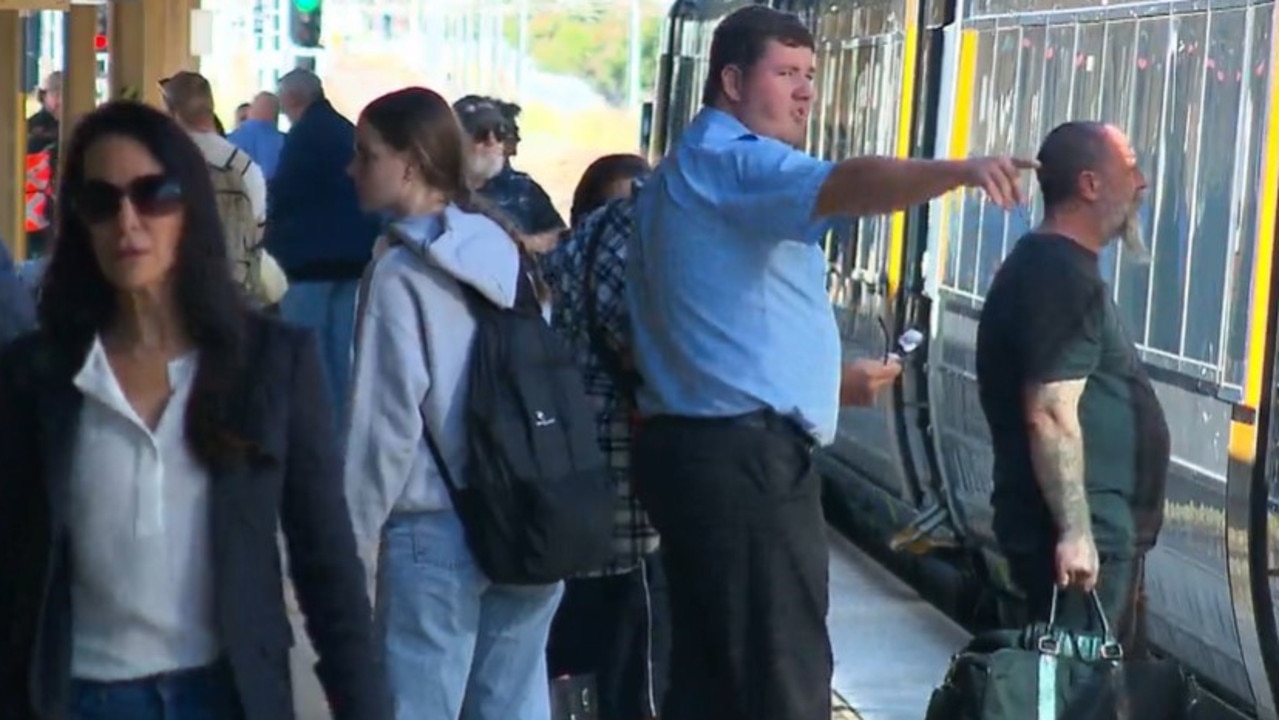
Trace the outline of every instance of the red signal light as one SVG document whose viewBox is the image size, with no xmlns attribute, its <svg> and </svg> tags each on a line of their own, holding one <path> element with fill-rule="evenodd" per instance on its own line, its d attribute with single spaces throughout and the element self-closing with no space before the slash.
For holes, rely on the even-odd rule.
<svg viewBox="0 0 1279 720">
<path fill-rule="evenodd" d="M 107 50 L 108 46 L 108 37 L 104 34 L 96 34 L 94 38 L 94 47 L 95 51 L 100 52 Z"/>
</svg>

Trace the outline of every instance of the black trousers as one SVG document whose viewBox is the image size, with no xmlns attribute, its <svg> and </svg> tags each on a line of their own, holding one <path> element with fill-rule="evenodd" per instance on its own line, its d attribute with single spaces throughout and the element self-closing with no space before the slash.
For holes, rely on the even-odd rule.
<svg viewBox="0 0 1279 720">
<path fill-rule="evenodd" d="M 828 553 L 819 479 L 812 465 L 811 444 L 797 428 L 774 414 L 757 413 L 739 418 L 713 420 L 657 417 L 644 422 L 631 457 L 639 495 L 662 538 L 662 555 L 667 573 L 673 634 L 670 683 L 662 714 L 663 720 L 709 720 L 745 718 L 764 720 L 829 720 L 832 655 L 826 624 L 828 605 Z"/>
<path fill-rule="evenodd" d="M 551 628 L 547 648 L 549 673 L 552 679 L 564 676 L 594 675 L 600 720 L 647 720 L 658 717 L 668 678 L 670 631 L 666 581 L 658 553 L 654 553 L 632 572 L 612 576 L 569 579 Z"/>
<path fill-rule="evenodd" d="M 1112 632 L 1123 647 L 1128 659 L 1142 659 L 1146 654 L 1144 572 L 1145 552 L 1132 551 L 1123 553 L 1101 553 L 1098 581 L 1096 591 Z M 1055 579 L 1054 549 L 1047 549 L 1038 553 L 1009 553 L 1007 557 L 1012 578 L 1027 597 L 1026 622 L 1046 622 L 1050 615 Z M 1063 628 L 1091 632 L 1101 632 L 1101 626 L 1091 599 L 1083 592 L 1074 589 L 1059 593 L 1056 623 Z"/>
</svg>

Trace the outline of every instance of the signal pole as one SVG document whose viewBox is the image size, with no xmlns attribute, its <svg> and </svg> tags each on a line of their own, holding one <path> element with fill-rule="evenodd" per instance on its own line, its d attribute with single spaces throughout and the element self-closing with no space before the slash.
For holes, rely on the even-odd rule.
<svg viewBox="0 0 1279 720">
<path fill-rule="evenodd" d="M 516 62 L 516 77 L 518 101 L 521 105 L 527 103 L 526 86 L 526 71 L 529 40 L 528 31 L 528 0 L 519 0 L 518 9 L 518 42 Z"/>
<path fill-rule="evenodd" d="M 640 16 L 640 0 L 630 0 L 630 33 L 628 71 L 628 106 L 632 110 L 639 108 L 640 78 L 640 61 L 641 56 L 640 47 L 641 39 Z"/>
</svg>

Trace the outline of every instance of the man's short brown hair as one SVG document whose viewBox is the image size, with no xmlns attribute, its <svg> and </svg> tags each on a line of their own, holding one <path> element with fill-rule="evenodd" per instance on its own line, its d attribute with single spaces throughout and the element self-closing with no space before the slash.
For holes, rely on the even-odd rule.
<svg viewBox="0 0 1279 720">
<path fill-rule="evenodd" d="M 188 122 L 208 117 L 214 113 L 213 93 L 209 81 L 199 73 L 182 71 L 159 82 L 167 108 L 181 120 Z"/>
<path fill-rule="evenodd" d="M 811 32 L 796 15 L 776 10 L 763 5 L 751 5 L 730 13 L 715 29 L 711 45 L 708 74 L 704 85 L 703 104 L 713 105 L 722 92 L 722 71 L 730 65 L 737 66 L 745 74 L 763 57 L 769 41 L 776 41 L 786 46 L 814 49 L 815 45 Z"/>
</svg>

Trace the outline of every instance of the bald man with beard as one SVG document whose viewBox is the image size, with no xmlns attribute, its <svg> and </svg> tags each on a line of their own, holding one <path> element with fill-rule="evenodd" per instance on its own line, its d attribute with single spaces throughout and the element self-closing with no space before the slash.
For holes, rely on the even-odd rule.
<svg viewBox="0 0 1279 720">
<path fill-rule="evenodd" d="M 1147 183 L 1127 136 L 1114 126 L 1091 122 L 1071 122 L 1054 129 L 1040 146 L 1038 177 L 1044 203 L 1044 221 L 1018 241 L 994 277 L 982 309 L 977 336 L 977 371 L 980 399 L 990 430 L 994 450 L 992 506 L 995 537 L 1008 562 L 1012 578 L 1025 594 L 1031 621 L 1047 621 L 1058 589 L 1057 620 L 1064 627 L 1093 633 L 1102 630 L 1088 594 L 1094 590 L 1129 658 L 1143 653 L 1143 580 L 1145 555 L 1153 546 L 1161 526 L 1171 441 L 1164 413 L 1098 264 L 1101 249 L 1120 241 L 1131 258 L 1145 257 L 1138 215 Z"/>
</svg>

